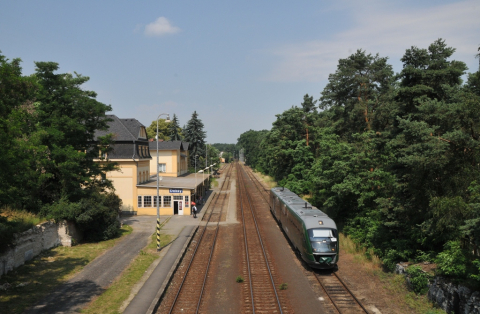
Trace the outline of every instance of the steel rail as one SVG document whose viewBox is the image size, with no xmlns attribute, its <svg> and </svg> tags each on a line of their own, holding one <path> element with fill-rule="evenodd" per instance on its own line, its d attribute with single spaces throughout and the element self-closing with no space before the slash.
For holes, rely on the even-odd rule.
<svg viewBox="0 0 480 314">
<path fill-rule="evenodd" d="M 251 180 L 254 184 L 257 189 L 264 200 L 269 204 L 269 200 L 263 195 L 264 193 L 267 194 L 269 190 L 267 190 L 253 174 L 254 173 L 250 173 L 250 171 L 244 171 L 248 174 L 247 175 Z M 261 187 L 260 189 L 258 186 L 259 184 Z M 252 179 L 253 176 L 253 181 Z M 262 191 L 263 189 L 263 193 Z"/>
<path fill-rule="evenodd" d="M 176 304 L 181 291 L 182 291 L 186 278 L 189 272 L 197 251 L 201 244 L 209 222 L 213 214 L 216 203 L 217 204 L 218 200 L 220 197 L 220 193 L 215 193 L 213 197 L 214 197 L 215 200 L 209 215 L 208 218 L 207 222 L 204 227 L 200 236 L 200 238 L 195 248 L 184 275 L 174 299 L 170 308 L 169 313 L 170 314 L 172 313 L 174 308 Z M 224 180 L 221 189 L 222 190 L 227 180 Z M 199 300 L 201 300 L 202 293 L 201 295 Z M 225 195 L 224 200 L 227 199 Z M 217 225 L 217 230 L 218 228 L 218 223 Z M 214 246 L 213 244 L 212 248 L 212 250 Z M 197 308 L 197 313 L 198 311 L 198 306 Z M 209 207 L 210 209 L 210 205 L 209 203 Z"/>
<path fill-rule="evenodd" d="M 202 287 L 197 305 L 196 312 L 197 313 L 199 312 L 200 306 L 204 291 L 206 283 L 208 272 L 210 267 L 211 261 L 216 243 L 216 241 L 219 229 L 219 225 L 224 206 L 225 201 L 227 197 L 226 198 L 226 194 L 224 194 L 225 197 L 223 198 L 221 206 L 219 218 L 216 227 L 215 234 L 207 265 L 203 282 Z M 222 184 L 221 191 L 222 191 L 226 182 L 230 180 L 230 175 L 226 175 L 223 183 Z M 227 174 L 230 174 L 230 168 L 229 171 Z M 228 184 L 227 182 L 227 186 L 228 188 Z M 229 178 L 228 180 L 226 179 Z"/>
<path fill-rule="evenodd" d="M 252 305 L 252 312 L 255 314 L 254 297 L 253 293 L 252 278 L 251 273 L 250 260 L 248 250 L 248 246 L 247 235 L 245 219 L 243 207 L 242 186 L 242 184 L 239 184 L 240 203 L 240 207 L 242 216 L 242 222 L 244 237 L 244 241 L 245 249 L 247 264 L 247 268 L 249 279 L 250 293 L 250 297 Z M 238 169 L 239 167 L 237 163 L 237 165 L 237 173 L 239 173 Z"/>
<path fill-rule="evenodd" d="M 242 173 L 242 179 L 247 198 L 247 199 L 252 216 L 255 226 L 257 234 L 262 250 L 262 251 L 264 258 L 265 263 L 267 267 L 270 279 L 272 286 L 276 299 L 279 309 L 280 313 L 283 313 L 282 308 L 278 294 L 275 285 L 273 278 L 272 272 L 270 267 L 263 242 L 255 215 L 252 203 L 251 198 L 246 187 L 245 178 Z M 245 174 L 246 171 L 241 167 L 240 167 Z"/>
<path fill-rule="evenodd" d="M 368 312 L 367 310 L 355 296 L 347 286 L 335 272 L 333 273 L 335 276 L 339 281 L 345 288 L 350 294 L 362 309 L 368 314 Z"/>
<path fill-rule="evenodd" d="M 367 310 L 361 303 L 354 295 L 352 292 L 340 278 L 340 277 L 333 272 L 332 272 L 334 275 L 349 294 L 361 308 L 366 314 L 370 314 Z M 339 313 L 341 314 L 342 312 L 335 302 L 333 297 L 331 296 L 319 277 L 321 277 L 317 274 L 315 274 L 315 277 L 330 300 L 331 302 Z"/>
</svg>

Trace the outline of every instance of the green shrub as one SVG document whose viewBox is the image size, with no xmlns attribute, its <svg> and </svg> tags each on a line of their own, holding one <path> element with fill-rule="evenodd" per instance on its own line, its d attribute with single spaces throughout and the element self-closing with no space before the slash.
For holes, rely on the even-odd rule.
<svg viewBox="0 0 480 314">
<path fill-rule="evenodd" d="M 120 235 L 120 224 L 118 217 L 120 211 L 121 201 L 113 192 L 107 193 L 102 193 L 93 189 L 89 195 L 83 198 L 78 202 L 70 202 L 64 198 L 57 202 L 50 205 L 45 205 L 42 209 L 42 213 L 48 217 L 58 221 L 63 219 L 75 222 L 84 235 L 84 240 L 88 242 L 93 242 L 111 239 Z"/>
<path fill-rule="evenodd" d="M 425 272 L 424 272 L 420 266 L 411 266 L 406 269 L 407 274 L 409 275 L 411 287 L 416 294 L 425 294 L 428 290 L 428 284 L 432 276 Z"/>
<path fill-rule="evenodd" d="M 395 270 L 396 265 L 399 261 L 404 260 L 408 260 L 408 253 L 402 252 L 394 249 L 391 249 L 387 250 L 382 258 L 382 261 L 387 269 L 391 271 Z"/>
<path fill-rule="evenodd" d="M 476 274 L 470 274 L 470 278 L 471 278 L 479 282 L 480 282 L 480 260 L 478 259 L 473 261 L 473 265 L 476 270 Z"/>
<path fill-rule="evenodd" d="M 286 290 L 288 287 L 287 283 L 282 283 L 279 287 L 280 290 Z"/>
<path fill-rule="evenodd" d="M 239 283 L 245 282 L 244 281 L 243 277 L 239 276 L 236 277 L 236 282 Z"/>
<path fill-rule="evenodd" d="M 462 249 L 459 241 L 450 241 L 445 244 L 443 252 L 439 253 L 436 260 L 438 273 L 449 276 L 454 276 L 461 277 L 465 276 L 467 264 L 467 258 L 465 253 Z"/>
</svg>

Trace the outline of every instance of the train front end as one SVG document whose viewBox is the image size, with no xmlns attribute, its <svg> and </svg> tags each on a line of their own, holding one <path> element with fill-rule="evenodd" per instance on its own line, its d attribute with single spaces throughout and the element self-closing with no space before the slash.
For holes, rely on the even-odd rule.
<svg viewBox="0 0 480 314">
<path fill-rule="evenodd" d="M 307 229 L 310 245 L 314 261 L 311 265 L 312 267 L 317 268 L 326 269 L 335 267 L 335 266 L 338 261 L 338 255 L 339 247 L 338 236 L 334 234 L 336 234 L 336 229 L 318 228 L 313 229 Z"/>
<path fill-rule="evenodd" d="M 311 251 L 311 260 L 309 263 L 312 268 L 327 269 L 334 268 L 338 262 L 339 256 L 339 247 L 338 232 L 334 221 L 326 216 L 321 217 L 316 217 L 309 219 L 305 226 L 306 228 L 306 241 L 307 245 Z"/>
</svg>

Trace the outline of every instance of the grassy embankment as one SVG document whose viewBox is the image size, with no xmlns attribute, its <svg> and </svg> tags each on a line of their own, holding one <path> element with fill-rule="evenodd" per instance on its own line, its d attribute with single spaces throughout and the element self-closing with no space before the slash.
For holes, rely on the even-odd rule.
<svg viewBox="0 0 480 314">
<path fill-rule="evenodd" d="M 373 252 L 373 250 L 368 250 L 355 243 L 347 236 L 340 234 L 340 246 L 343 251 L 349 254 L 353 255 L 354 261 L 362 265 L 363 268 L 373 276 L 378 277 L 384 285 L 384 288 L 387 289 L 396 300 L 391 299 L 391 302 L 402 302 L 412 311 L 409 313 L 428 314 L 445 314 L 444 310 L 435 309 L 428 299 L 426 295 L 418 295 L 407 289 L 404 275 L 399 275 L 389 272 L 385 272 L 381 261 Z"/>
<path fill-rule="evenodd" d="M 0 253 L 6 249 L 7 249 L 8 245 L 12 243 L 14 233 L 20 233 L 26 231 L 36 225 L 46 221 L 46 219 L 33 214 L 26 211 L 14 210 L 9 207 L 4 207 L 0 209 Z"/>
<path fill-rule="evenodd" d="M 126 225 L 122 227 L 120 238 L 94 243 L 81 244 L 71 247 L 56 247 L 44 252 L 29 262 L 4 275 L 0 280 L 0 285 L 9 284 L 9 289 L 0 291 L 0 308 L 7 313 L 21 313 L 27 308 L 35 304 L 62 283 L 71 278 L 97 257 L 112 247 L 124 236 L 132 232 L 132 228 Z M 124 272 L 120 278 L 115 282 L 98 298 L 92 302 L 84 312 L 89 313 L 120 313 L 119 309 L 124 301 L 129 297 L 131 289 L 141 278 L 151 264 L 159 255 L 156 251 L 156 243 L 152 240 L 148 246 L 137 257 Z M 161 245 L 167 244 L 171 238 L 167 235 L 162 234 Z"/>
</svg>

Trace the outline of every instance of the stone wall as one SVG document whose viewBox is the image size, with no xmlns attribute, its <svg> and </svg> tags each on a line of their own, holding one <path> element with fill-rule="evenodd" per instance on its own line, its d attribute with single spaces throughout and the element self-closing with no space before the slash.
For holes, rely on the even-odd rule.
<svg viewBox="0 0 480 314">
<path fill-rule="evenodd" d="M 461 314 L 480 314 L 480 291 L 473 291 L 466 287 L 461 285 L 454 284 L 442 277 L 436 275 L 433 282 L 429 284 L 428 299 L 437 306 L 448 313 Z M 410 282 L 406 271 L 407 265 L 401 264 L 397 264 L 396 269 L 396 273 L 406 276 L 407 285 Z"/>
<path fill-rule="evenodd" d="M 27 261 L 38 255 L 43 251 L 59 245 L 70 246 L 76 241 L 81 241 L 81 234 L 79 234 L 72 223 L 62 222 L 58 224 L 50 221 L 38 225 L 22 233 L 16 234 L 14 236 L 14 241 L 12 247 L 2 254 L 0 256 L 0 276 L 22 265 Z"/>
<path fill-rule="evenodd" d="M 444 278 L 436 276 L 434 282 L 430 284 L 428 295 L 429 300 L 430 300 L 448 313 L 475 314 L 480 314 L 480 291 L 472 291 L 467 287 L 449 282 Z"/>
</svg>

